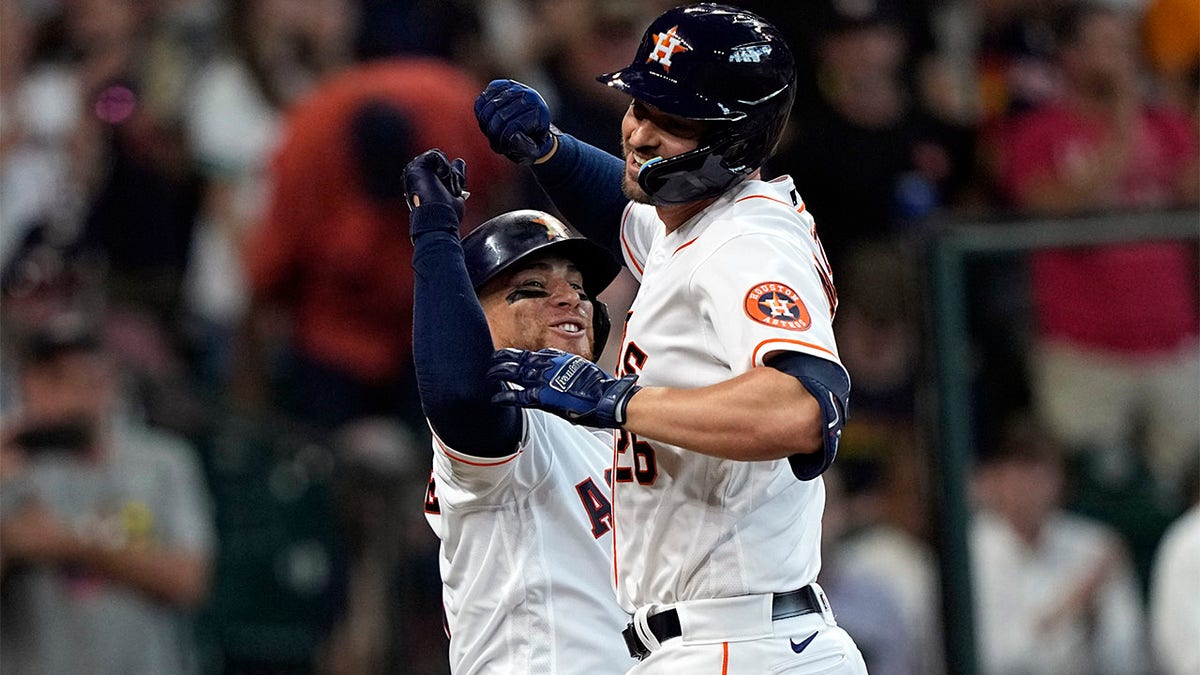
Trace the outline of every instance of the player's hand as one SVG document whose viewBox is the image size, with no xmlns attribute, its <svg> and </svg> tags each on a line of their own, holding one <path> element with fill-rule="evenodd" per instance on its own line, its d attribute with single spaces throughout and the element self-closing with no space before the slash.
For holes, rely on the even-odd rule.
<svg viewBox="0 0 1200 675">
<path fill-rule="evenodd" d="M 523 390 L 505 390 L 493 396 L 492 401 L 500 404 L 545 410 L 580 425 L 609 428 L 619 428 L 624 424 L 626 407 L 630 398 L 641 388 L 635 384 L 638 375 L 631 375 L 618 379 L 611 377 L 598 366 L 585 358 L 555 349 L 545 349 L 535 352 L 513 349 L 503 349 L 495 352 L 488 377 L 522 386 Z"/>
<path fill-rule="evenodd" d="M 451 162 L 441 150 L 435 148 L 418 155 L 405 167 L 403 177 L 404 194 L 410 210 L 414 212 L 410 218 L 410 235 L 414 237 L 423 232 L 440 229 L 456 231 L 464 213 L 465 200 L 469 194 L 464 189 L 466 185 L 466 163 L 460 158 Z M 442 203 L 451 207 L 456 217 L 453 223 L 446 222 L 446 218 L 418 216 L 419 207 Z"/>
<path fill-rule="evenodd" d="M 519 82 L 505 79 L 492 81 L 477 98 L 474 108 L 479 126 L 487 138 L 493 151 L 521 164 L 531 164 L 543 159 L 556 149 L 557 130 L 551 125 L 550 112 L 546 102 L 537 91 Z"/>
</svg>

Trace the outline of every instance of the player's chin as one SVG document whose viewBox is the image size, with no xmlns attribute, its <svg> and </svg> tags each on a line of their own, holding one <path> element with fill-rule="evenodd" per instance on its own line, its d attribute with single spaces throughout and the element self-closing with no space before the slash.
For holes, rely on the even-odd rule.
<svg viewBox="0 0 1200 675">
<path fill-rule="evenodd" d="M 627 174 L 623 176 L 622 185 L 622 191 L 626 198 L 637 203 L 644 204 L 654 204 L 649 196 L 640 186 L 635 178 L 632 178 Z"/>
<path fill-rule="evenodd" d="M 557 331 L 555 332 L 560 334 L 550 336 L 545 342 L 546 346 L 582 356 L 590 360 L 592 358 L 591 337 L 587 332 L 569 335 L 563 335 Z"/>
</svg>

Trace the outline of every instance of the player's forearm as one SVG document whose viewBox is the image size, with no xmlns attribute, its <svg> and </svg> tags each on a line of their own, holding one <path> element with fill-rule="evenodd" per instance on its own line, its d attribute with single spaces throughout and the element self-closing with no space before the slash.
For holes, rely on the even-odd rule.
<svg viewBox="0 0 1200 675">
<path fill-rule="evenodd" d="M 819 405 L 795 377 L 767 367 L 760 367 L 723 383 L 696 389 L 646 387 L 636 393 L 627 404 L 625 428 L 642 437 L 660 441 L 712 456 L 744 461 L 758 461 L 779 459 L 795 455 L 822 451 L 821 416 Z"/>
<path fill-rule="evenodd" d="M 618 234 L 621 214 L 628 201 L 620 188 L 624 163 L 618 158 L 568 135 L 563 134 L 553 154 L 545 162 L 532 167 L 538 181 L 570 224 L 582 234 L 612 251 L 620 258 Z"/>
</svg>

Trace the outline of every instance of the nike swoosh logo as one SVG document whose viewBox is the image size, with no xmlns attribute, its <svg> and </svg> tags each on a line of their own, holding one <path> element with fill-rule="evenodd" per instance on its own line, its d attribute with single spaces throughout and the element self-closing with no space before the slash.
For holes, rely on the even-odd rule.
<svg viewBox="0 0 1200 675">
<path fill-rule="evenodd" d="M 829 394 L 835 415 L 834 420 L 828 424 L 828 428 L 832 429 L 839 423 L 840 419 L 840 414 L 838 411 L 838 407 L 837 402 L 832 393 Z"/>
<path fill-rule="evenodd" d="M 814 632 L 813 634 L 799 643 L 789 639 L 790 644 L 793 651 L 798 654 L 805 650 L 818 634 L 818 632 Z"/>
</svg>

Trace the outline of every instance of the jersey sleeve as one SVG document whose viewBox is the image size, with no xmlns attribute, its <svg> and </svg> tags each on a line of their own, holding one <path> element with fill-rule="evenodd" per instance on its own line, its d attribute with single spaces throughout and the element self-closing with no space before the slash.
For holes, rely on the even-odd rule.
<svg viewBox="0 0 1200 675">
<path fill-rule="evenodd" d="M 473 455 L 451 448 L 434 430 L 432 443 L 434 451 L 433 472 L 438 485 L 439 500 L 461 506 L 500 504 L 513 499 L 514 495 L 535 485 L 544 477 L 549 467 L 545 444 L 535 440 L 540 436 L 533 427 L 539 423 L 537 416 L 547 414 L 536 411 L 523 411 L 519 443 L 513 452 L 504 456 L 486 457 Z"/>
<path fill-rule="evenodd" d="M 776 351 L 796 351 L 830 361 L 842 368 L 834 337 L 832 322 L 836 306 L 836 296 L 821 250 L 810 238 L 758 232 L 735 235 L 717 247 L 698 267 L 689 282 L 698 296 L 702 321 L 699 322 L 711 353 L 723 356 L 735 374 L 764 365 L 764 359 Z"/>
</svg>

